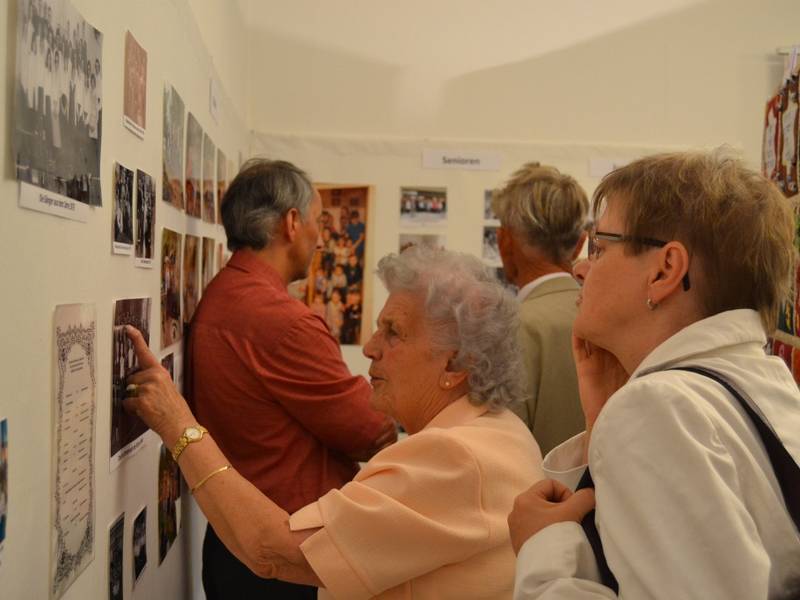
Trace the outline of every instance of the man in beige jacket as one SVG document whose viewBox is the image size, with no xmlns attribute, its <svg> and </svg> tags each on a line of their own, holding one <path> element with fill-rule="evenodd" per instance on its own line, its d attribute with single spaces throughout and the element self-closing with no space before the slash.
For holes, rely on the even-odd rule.
<svg viewBox="0 0 800 600">
<path fill-rule="evenodd" d="M 502 188 L 494 192 L 492 206 L 502 225 L 498 232 L 498 244 L 506 276 L 519 290 L 521 325 L 520 335 L 525 369 L 525 402 L 517 405 L 515 412 L 525 421 L 540 446 L 543 455 L 560 443 L 583 430 L 584 422 L 578 394 L 576 373 L 571 350 L 571 332 L 580 288 L 572 277 L 571 266 L 583 247 L 586 236 L 584 227 L 588 208 L 586 193 L 572 177 L 561 173 L 554 167 L 542 166 L 538 163 L 529 163 L 522 166 Z"/>
</svg>

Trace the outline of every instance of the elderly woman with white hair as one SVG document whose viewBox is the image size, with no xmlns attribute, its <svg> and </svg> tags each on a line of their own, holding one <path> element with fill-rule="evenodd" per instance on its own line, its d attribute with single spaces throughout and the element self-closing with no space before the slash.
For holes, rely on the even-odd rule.
<svg viewBox="0 0 800 600">
<path fill-rule="evenodd" d="M 376 454 L 351 482 L 289 516 L 231 468 L 209 435 L 192 444 L 196 420 L 137 331 L 128 327 L 143 370 L 129 378 L 131 393 L 125 404 L 148 423 L 178 455 L 179 465 L 200 506 L 221 539 L 235 555 L 260 576 L 320 586 L 320 598 L 498 599 L 512 596 L 515 561 L 506 520 L 515 496 L 542 478 L 540 451 L 526 426 L 505 407 L 519 397 L 520 373 L 517 339 L 517 304 L 478 260 L 470 256 L 418 247 L 381 259 L 377 270 L 389 292 L 374 334 L 363 350 L 371 360 L 372 405 L 399 421 L 410 436 Z"/>
</svg>

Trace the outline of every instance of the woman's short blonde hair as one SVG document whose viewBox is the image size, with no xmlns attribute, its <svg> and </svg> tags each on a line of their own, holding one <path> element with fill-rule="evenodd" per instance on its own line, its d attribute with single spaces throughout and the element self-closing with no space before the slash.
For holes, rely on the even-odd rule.
<svg viewBox="0 0 800 600">
<path fill-rule="evenodd" d="M 621 208 L 627 236 L 681 241 L 690 253 L 692 286 L 696 288 L 706 317 L 731 309 L 748 308 L 758 311 L 768 334 L 774 329 L 781 305 L 788 297 L 795 265 L 793 205 L 769 180 L 745 166 L 724 147 L 709 153 L 694 152 L 660 154 L 640 159 L 607 175 L 595 191 L 591 213 L 598 214 L 606 200 Z M 637 254 L 649 248 L 633 242 L 626 245 L 626 251 Z"/>
<path fill-rule="evenodd" d="M 492 207 L 503 226 L 509 229 L 528 245 L 545 251 L 554 263 L 570 262 L 575 247 L 583 231 L 589 204 L 586 193 L 574 178 L 562 173 L 555 167 L 541 165 L 536 161 L 524 165 L 514 173 L 504 187 L 493 192 Z"/>
</svg>

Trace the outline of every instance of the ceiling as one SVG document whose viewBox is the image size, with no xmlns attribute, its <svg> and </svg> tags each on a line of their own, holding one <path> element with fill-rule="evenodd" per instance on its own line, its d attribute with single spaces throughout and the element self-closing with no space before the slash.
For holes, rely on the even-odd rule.
<svg viewBox="0 0 800 600">
<path fill-rule="evenodd" d="M 447 77 L 533 58 L 590 40 L 636 24 L 684 9 L 707 0 L 494 0 L 404 0 L 400 2 L 372 0 L 237 0 L 245 21 L 249 25 L 251 35 L 270 35 L 388 65 L 425 70 Z"/>
</svg>

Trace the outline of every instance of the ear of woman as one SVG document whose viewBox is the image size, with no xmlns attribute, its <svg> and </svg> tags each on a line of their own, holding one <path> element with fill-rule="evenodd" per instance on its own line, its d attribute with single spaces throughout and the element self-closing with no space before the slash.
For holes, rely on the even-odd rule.
<svg viewBox="0 0 800 600">
<path fill-rule="evenodd" d="M 654 259 L 648 286 L 648 307 L 651 304 L 656 306 L 662 304 L 666 299 L 674 294 L 685 291 L 684 277 L 689 273 L 690 259 L 689 253 L 685 246 L 679 241 L 670 241 L 664 247 L 653 253 Z"/>
</svg>

